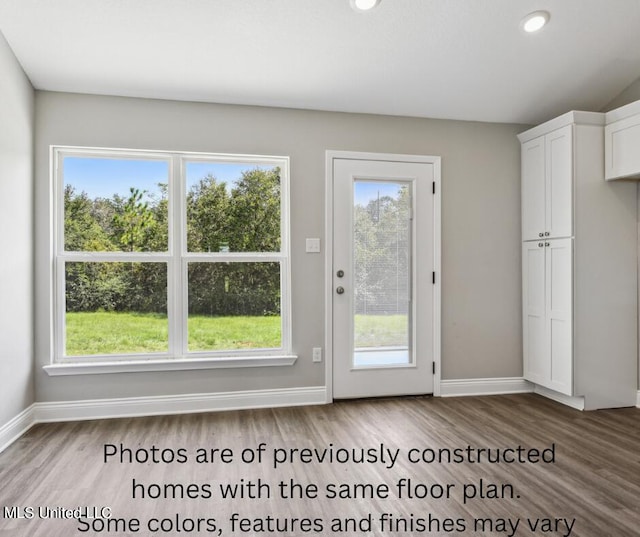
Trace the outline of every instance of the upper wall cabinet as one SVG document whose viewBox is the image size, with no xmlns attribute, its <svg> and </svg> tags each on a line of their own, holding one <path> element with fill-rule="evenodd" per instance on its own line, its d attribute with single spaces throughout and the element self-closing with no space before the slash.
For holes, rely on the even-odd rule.
<svg viewBox="0 0 640 537">
<path fill-rule="evenodd" d="M 626 179 L 640 179 L 640 100 L 607 113 L 605 131 L 605 180 Z"/>
<path fill-rule="evenodd" d="M 536 240 L 542 238 L 555 238 L 570 237 L 572 233 L 572 187 L 573 137 L 571 124 L 522 143 L 522 225 L 523 241 Z"/>
</svg>

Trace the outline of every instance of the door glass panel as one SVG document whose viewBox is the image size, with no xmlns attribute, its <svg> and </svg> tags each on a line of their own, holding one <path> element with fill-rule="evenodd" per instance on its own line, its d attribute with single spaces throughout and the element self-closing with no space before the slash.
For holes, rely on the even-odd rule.
<svg viewBox="0 0 640 537">
<path fill-rule="evenodd" d="M 353 367 L 380 367 L 412 364 L 411 341 L 411 226 L 410 218 L 411 198 L 411 182 L 405 181 L 354 180 L 353 226 L 354 284 L 354 346 Z"/>
</svg>

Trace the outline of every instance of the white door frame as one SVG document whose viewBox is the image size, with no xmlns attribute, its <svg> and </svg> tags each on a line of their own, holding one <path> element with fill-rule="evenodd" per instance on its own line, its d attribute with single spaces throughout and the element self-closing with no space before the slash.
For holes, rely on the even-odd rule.
<svg viewBox="0 0 640 537">
<path fill-rule="evenodd" d="M 435 364 L 435 371 L 433 379 L 433 396 L 440 396 L 441 390 L 441 254 L 441 157 L 431 156 L 394 154 L 327 150 L 325 168 L 325 346 L 325 380 L 327 395 L 327 402 L 333 402 L 333 228 L 334 214 L 333 201 L 333 160 L 338 159 L 368 160 L 375 161 L 428 163 L 433 165 L 435 188 L 433 217 L 434 249 L 433 256 L 435 276 L 433 299 L 433 360 Z"/>
</svg>

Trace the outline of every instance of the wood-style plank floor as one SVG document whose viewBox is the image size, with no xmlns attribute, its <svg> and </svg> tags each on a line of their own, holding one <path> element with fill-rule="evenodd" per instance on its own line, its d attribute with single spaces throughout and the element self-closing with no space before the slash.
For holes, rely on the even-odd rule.
<svg viewBox="0 0 640 537">
<path fill-rule="evenodd" d="M 640 408 L 579 412 L 533 394 L 443 399 L 424 397 L 339 402 L 332 405 L 37 425 L 0 455 L 0 537 L 66 537 L 78 535 L 170 535 L 178 537 L 208 535 L 570 535 L 576 537 L 640 537 Z M 522 447 L 525 456 L 530 449 L 554 449 L 554 462 L 495 463 L 477 462 L 410 462 L 408 453 L 424 453 L 428 459 L 440 450 L 465 450 L 459 457 L 477 456 L 477 448 L 502 449 Z M 110 507 L 114 525 L 110 527 L 80 525 L 76 520 L 38 518 L 38 508 L 74 507 Z M 188 460 L 183 463 L 120 463 L 116 456 L 103 463 L 105 443 L 150 454 L 153 447 L 178 457 L 180 447 Z M 339 457 L 366 448 L 371 462 L 303 462 L 295 449 L 328 450 Z M 317 498 L 282 499 L 278 484 L 318 485 Z M 253 495 L 261 498 L 221 499 L 220 484 L 254 483 Z M 350 496 L 368 496 L 369 489 L 354 490 L 353 484 L 370 484 L 377 486 L 376 498 L 327 499 L 327 485 L 344 486 Z M 195 462 L 196 449 L 230 449 L 235 460 L 210 462 Z M 142 490 L 155 497 L 166 484 L 181 485 L 184 499 L 139 497 Z M 34 507 L 34 519 L 7 518 L 12 508 Z M 273 449 L 292 455 L 296 459 L 273 468 Z M 259 444 L 264 444 L 263 463 L 243 463 L 240 456 L 257 456 Z M 140 527 L 122 530 L 115 519 L 140 519 Z M 345 531 L 331 530 L 333 519 L 346 520 Z M 406 496 L 408 488 L 423 498 L 398 498 L 399 492 Z M 162 524 L 164 531 L 152 532 L 146 524 Z M 301 489 L 285 488 L 286 495 L 297 496 Z M 230 520 L 234 514 L 245 522 L 237 522 L 233 532 Z M 134 479 L 139 488 L 136 498 L 132 498 Z"/>
</svg>

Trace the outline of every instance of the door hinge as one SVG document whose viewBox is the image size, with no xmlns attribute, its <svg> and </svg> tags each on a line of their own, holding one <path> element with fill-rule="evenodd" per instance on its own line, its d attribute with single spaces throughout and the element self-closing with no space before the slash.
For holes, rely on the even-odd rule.
<svg viewBox="0 0 640 537">
<path fill-rule="evenodd" d="M 432 273 L 432 283 L 435 284 L 436 282 L 436 274 L 434 270 Z"/>
<path fill-rule="evenodd" d="M 435 194 L 436 192 L 436 183 L 434 180 L 432 183 L 432 193 Z"/>
<path fill-rule="evenodd" d="M 436 370 L 436 365 L 435 361 L 433 362 L 432 363 L 432 374 L 434 374 L 435 376 Z"/>
</svg>

